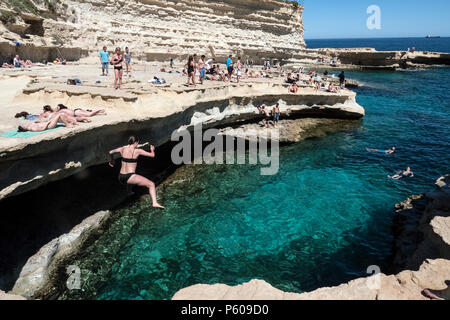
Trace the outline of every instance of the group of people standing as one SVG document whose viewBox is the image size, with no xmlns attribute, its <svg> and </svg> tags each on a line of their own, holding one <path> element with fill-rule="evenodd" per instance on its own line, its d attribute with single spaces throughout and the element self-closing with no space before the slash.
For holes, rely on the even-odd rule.
<svg viewBox="0 0 450 320">
<path fill-rule="evenodd" d="M 102 76 L 108 76 L 109 72 L 109 65 L 112 65 L 114 68 L 115 79 L 114 84 L 114 88 L 118 89 L 117 85 L 119 85 L 119 89 L 122 89 L 122 80 L 123 76 L 124 64 L 126 73 L 130 76 L 132 75 L 132 71 L 131 54 L 129 48 L 125 46 L 124 53 L 118 46 L 115 50 L 114 53 L 111 57 L 105 45 L 101 51 L 100 50 L 99 56 L 102 67 Z"/>
<path fill-rule="evenodd" d="M 269 128 L 271 124 L 272 125 L 277 126 L 280 119 L 280 110 L 279 103 L 277 103 L 272 109 L 271 111 L 263 105 L 257 107 L 258 110 L 261 115 L 263 115 L 263 118 L 261 122 L 263 127 Z"/>
<path fill-rule="evenodd" d="M 187 65 L 186 63 L 185 68 L 188 79 L 187 84 L 188 87 L 192 84 L 196 88 L 196 76 L 198 73 L 200 85 L 204 83 L 203 82 L 206 78 L 206 74 L 210 74 L 212 79 L 220 79 L 223 81 L 227 82 L 227 81 L 231 82 L 234 74 L 236 78 L 238 84 L 242 76 L 242 70 L 244 66 L 239 56 L 235 64 L 233 61 L 233 56 L 229 55 L 226 62 L 227 73 L 220 72 L 217 66 L 212 64 L 216 62 L 214 58 L 207 60 L 205 54 L 198 58 L 197 53 L 188 57 Z"/>
</svg>

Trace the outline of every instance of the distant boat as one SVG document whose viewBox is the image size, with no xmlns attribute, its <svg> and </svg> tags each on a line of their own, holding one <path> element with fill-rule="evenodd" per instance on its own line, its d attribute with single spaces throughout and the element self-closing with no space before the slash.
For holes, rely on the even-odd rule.
<svg viewBox="0 0 450 320">
<path fill-rule="evenodd" d="M 439 36 L 435 36 L 427 35 L 426 37 L 427 39 L 436 38 L 442 38 Z"/>
</svg>

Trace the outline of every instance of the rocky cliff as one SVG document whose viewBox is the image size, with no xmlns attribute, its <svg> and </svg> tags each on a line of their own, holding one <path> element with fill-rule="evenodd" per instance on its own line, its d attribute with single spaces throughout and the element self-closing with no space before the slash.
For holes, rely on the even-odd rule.
<svg viewBox="0 0 450 320">
<path fill-rule="evenodd" d="M 22 41 L 21 51 L 26 46 L 41 48 L 66 48 L 63 55 L 73 59 L 99 50 L 104 45 L 111 47 L 130 46 L 135 58 L 150 60 L 166 60 L 171 57 L 184 59 L 188 54 L 197 53 L 223 59 L 231 53 L 259 61 L 263 58 L 290 58 L 299 50 L 304 49 L 302 14 L 303 7 L 297 4 L 275 0 L 131 0 L 121 0 L 108 4 L 100 0 L 82 0 L 78 1 L 64 0 L 54 5 L 51 9 L 36 5 L 36 9 L 16 8 L 10 4 L 15 1 L 8 0 L 1 4 L 0 44 L 3 61 L 11 58 L 14 53 L 12 41 Z M 26 58 L 37 60 L 44 58 L 50 59 L 55 55 L 61 55 L 56 50 L 50 54 L 38 50 L 23 52 Z"/>
</svg>

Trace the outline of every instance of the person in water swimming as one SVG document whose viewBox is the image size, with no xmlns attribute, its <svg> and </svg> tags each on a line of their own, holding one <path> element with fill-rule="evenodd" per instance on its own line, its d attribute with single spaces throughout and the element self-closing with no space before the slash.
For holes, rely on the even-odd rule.
<svg viewBox="0 0 450 320">
<path fill-rule="evenodd" d="M 408 168 L 404 171 L 397 172 L 394 176 L 387 176 L 390 178 L 398 180 L 404 177 L 414 177 L 414 173 L 412 172 L 410 167 L 406 167 Z"/>
<path fill-rule="evenodd" d="M 387 150 L 375 149 L 371 149 L 367 148 L 367 151 L 370 152 L 377 152 L 387 154 L 393 154 L 396 150 L 395 146 L 394 148 L 393 146 L 392 148 Z"/>
<path fill-rule="evenodd" d="M 133 136 L 131 136 L 128 141 L 128 146 L 123 147 L 112 150 L 109 152 L 111 159 L 109 165 L 114 168 L 114 154 L 120 153 L 122 157 L 122 165 L 119 176 L 119 182 L 124 185 L 136 185 L 145 187 L 149 189 L 149 193 L 152 199 L 153 207 L 162 209 L 166 209 L 157 202 L 156 193 L 156 188 L 155 183 L 144 177 L 136 174 L 137 164 L 139 156 L 154 158 L 155 156 L 155 148 L 152 144 L 150 153 L 138 148 L 139 141 Z"/>
</svg>

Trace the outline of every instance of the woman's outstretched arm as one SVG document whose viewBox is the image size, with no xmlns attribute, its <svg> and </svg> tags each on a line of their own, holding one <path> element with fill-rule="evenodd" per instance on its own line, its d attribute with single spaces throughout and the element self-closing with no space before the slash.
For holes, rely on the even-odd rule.
<svg viewBox="0 0 450 320">
<path fill-rule="evenodd" d="M 155 148 L 152 144 L 150 147 L 150 152 L 148 152 L 144 150 L 140 149 L 139 151 L 139 155 L 146 157 L 153 158 L 155 157 Z"/>
<path fill-rule="evenodd" d="M 115 163 L 114 154 L 118 153 L 122 153 L 123 147 L 122 147 L 120 148 L 119 148 L 109 151 L 110 158 L 109 165 L 113 168 Z"/>
</svg>

